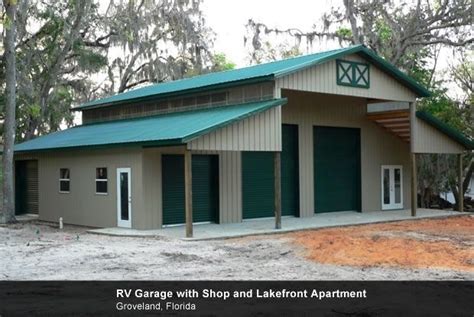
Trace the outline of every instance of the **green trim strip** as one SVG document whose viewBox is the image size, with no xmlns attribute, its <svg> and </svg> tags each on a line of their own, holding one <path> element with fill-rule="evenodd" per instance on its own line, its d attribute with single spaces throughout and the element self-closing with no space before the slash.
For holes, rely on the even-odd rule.
<svg viewBox="0 0 474 317">
<path fill-rule="evenodd" d="M 449 137 L 463 146 L 468 150 L 474 150 L 474 140 L 467 137 L 462 133 L 458 130 L 450 126 L 426 111 L 417 111 L 416 114 L 417 117 L 430 125 Z"/>
</svg>

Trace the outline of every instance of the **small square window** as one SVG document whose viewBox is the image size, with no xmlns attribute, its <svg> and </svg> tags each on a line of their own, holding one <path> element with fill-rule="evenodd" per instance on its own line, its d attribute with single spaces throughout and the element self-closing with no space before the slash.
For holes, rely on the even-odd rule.
<svg viewBox="0 0 474 317">
<path fill-rule="evenodd" d="M 69 193 L 70 191 L 70 170 L 67 168 L 62 168 L 60 169 L 59 184 L 59 192 L 62 193 Z"/>
<path fill-rule="evenodd" d="M 103 167 L 99 168 L 96 168 L 96 194 L 107 194 L 108 192 L 108 183 L 107 172 L 107 168 Z"/>
</svg>

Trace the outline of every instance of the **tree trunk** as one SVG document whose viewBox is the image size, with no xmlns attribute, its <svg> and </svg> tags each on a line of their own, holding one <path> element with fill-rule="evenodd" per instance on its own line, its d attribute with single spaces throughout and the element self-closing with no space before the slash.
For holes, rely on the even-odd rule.
<svg viewBox="0 0 474 317">
<path fill-rule="evenodd" d="M 474 172 L 474 161 L 472 158 L 470 162 L 469 162 L 467 170 L 464 171 L 464 177 L 462 189 L 465 194 L 467 190 L 468 189 L 471 178 Z M 458 183 L 459 182 L 455 181 L 450 185 L 452 192 L 454 196 L 455 204 L 454 202 L 453 208 L 454 210 L 458 210 L 459 206 L 459 188 Z"/>
<path fill-rule="evenodd" d="M 16 63 L 15 58 L 16 6 L 16 0 L 3 0 L 8 22 L 4 23 L 5 31 L 4 39 L 5 55 L 6 100 L 5 107 L 4 132 L 3 138 L 4 145 L 2 161 L 3 173 L 3 208 L 0 217 L 0 223 L 10 223 L 15 221 L 15 216 L 13 168 L 15 131 L 16 86 Z"/>
</svg>

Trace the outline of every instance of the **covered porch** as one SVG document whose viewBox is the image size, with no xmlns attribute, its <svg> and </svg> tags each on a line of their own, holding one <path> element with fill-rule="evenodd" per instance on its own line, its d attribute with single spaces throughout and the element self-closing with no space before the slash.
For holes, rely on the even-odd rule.
<svg viewBox="0 0 474 317">
<path fill-rule="evenodd" d="M 217 224 L 213 223 L 193 225 L 193 237 L 184 238 L 182 225 L 153 230 L 140 230 L 114 227 L 108 228 L 92 229 L 87 232 L 91 233 L 115 236 L 140 237 L 155 237 L 193 241 L 202 240 L 225 239 L 235 238 L 258 235 L 277 234 L 296 231 L 318 229 L 344 226 L 368 224 L 406 220 L 433 218 L 453 217 L 467 214 L 446 210 L 424 209 L 418 209 L 415 217 L 413 217 L 410 210 L 380 211 L 357 213 L 351 211 L 315 214 L 313 217 L 302 218 L 298 217 L 283 217 L 284 225 L 281 229 L 275 229 L 275 219 L 271 218 L 265 218 L 245 221 L 240 223 Z"/>
</svg>

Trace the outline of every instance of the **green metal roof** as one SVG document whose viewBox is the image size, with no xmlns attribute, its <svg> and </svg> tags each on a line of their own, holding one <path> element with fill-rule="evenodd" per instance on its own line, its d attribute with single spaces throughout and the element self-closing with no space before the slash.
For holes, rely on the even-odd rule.
<svg viewBox="0 0 474 317">
<path fill-rule="evenodd" d="M 147 146 L 179 145 L 217 129 L 261 112 L 273 107 L 285 104 L 287 100 L 284 98 L 264 101 L 181 112 L 165 114 L 148 117 L 84 125 L 53 133 L 15 145 L 15 153 L 37 151 L 91 147 L 134 145 Z"/>
<path fill-rule="evenodd" d="M 474 140 L 467 137 L 462 133 L 458 130 L 448 125 L 428 112 L 426 111 L 417 111 L 416 116 L 438 130 L 446 135 L 463 146 L 468 150 L 474 150 Z"/>
<path fill-rule="evenodd" d="M 358 54 L 367 59 L 416 93 L 419 97 L 425 97 L 430 96 L 430 92 L 423 86 L 369 49 L 362 45 L 358 45 L 345 48 L 312 54 L 238 69 L 220 72 L 206 74 L 184 79 L 143 87 L 101 99 L 91 101 L 73 109 L 74 110 L 80 110 L 102 106 L 142 101 L 155 98 L 194 92 L 200 91 L 206 89 L 213 89 L 246 83 L 267 81 L 293 73 L 343 56 L 349 54 Z"/>
</svg>

